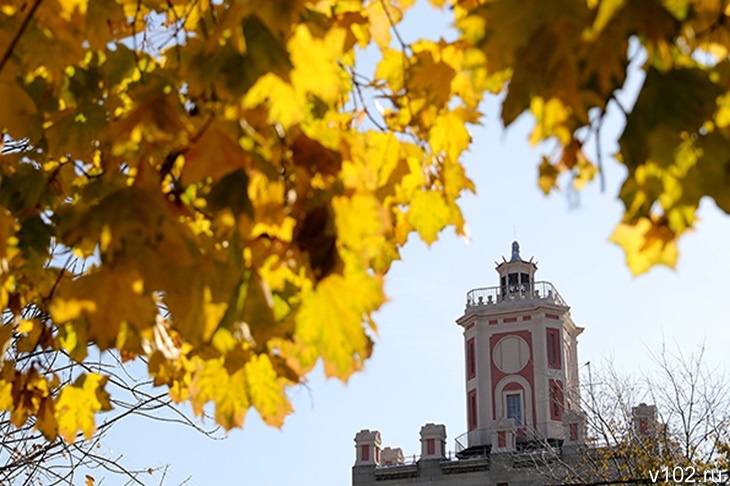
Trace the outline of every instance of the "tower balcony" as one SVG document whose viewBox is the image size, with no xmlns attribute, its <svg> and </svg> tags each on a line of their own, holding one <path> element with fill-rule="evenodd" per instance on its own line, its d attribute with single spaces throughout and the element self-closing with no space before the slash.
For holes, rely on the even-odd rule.
<svg viewBox="0 0 730 486">
<path fill-rule="evenodd" d="M 540 281 L 529 284 L 515 284 L 473 289 L 468 292 L 466 298 L 466 312 L 479 310 L 491 306 L 500 306 L 504 304 L 519 302 L 532 301 L 535 303 L 545 303 L 568 307 L 567 303 L 562 298 L 552 283 L 545 281 Z"/>
<path fill-rule="evenodd" d="M 474 429 L 462 434 L 455 439 L 455 452 L 457 457 L 462 459 L 472 457 L 487 455 L 491 452 L 505 452 L 522 452 L 531 450 L 558 447 L 565 441 L 565 425 L 560 422 L 541 423 L 536 425 L 530 425 L 516 426 L 510 419 L 510 427 L 493 426 Z M 499 434 L 505 434 L 505 443 L 500 446 L 495 440 Z M 508 434 L 510 438 L 506 439 Z"/>
</svg>

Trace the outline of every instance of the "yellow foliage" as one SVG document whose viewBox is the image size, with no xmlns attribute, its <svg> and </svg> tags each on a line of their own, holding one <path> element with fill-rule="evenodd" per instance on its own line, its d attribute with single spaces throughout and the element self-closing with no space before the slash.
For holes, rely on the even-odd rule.
<svg viewBox="0 0 730 486">
<path fill-rule="evenodd" d="M 409 208 L 407 215 L 407 219 L 418 232 L 425 243 L 430 244 L 436 240 L 439 232 L 451 219 L 451 212 L 443 198 L 438 192 L 430 191 L 432 192 L 417 192 Z"/>
<path fill-rule="evenodd" d="M 645 272 L 654 265 L 662 264 L 674 269 L 678 255 L 677 247 L 671 230 L 664 224 L 643 218 L 635 223 L 620 223 L 610 239 L 623 247 L 627 255 L 627 264 L 635 275 Z"/>
<path fill-rule="evenodd" d="M 536 97 L 531 100 L 530 109 L 536 120 L 536 126 L 530 138 L 531 145 L 535 145 L 540 141 L 554 136 L 558 138 L 559 142 L 563 145 L 567 145 L 571 139 L 571 132 L 564 125 L 568 119 L 570 114 L 569 110 L 563 105 L 559 99 L 553 98 L 545 102 L 541 97 Z"/>
<path fill-rule="evenodd" d="M 471 138 L 465 126 L 466 121 L 455 112 L 449 112 L 442 116 L 437 118 L 430 132 L 430 140 L 432 148 L 436 153 L 444 152 L 450 160 L 454 161 L 458 160 L 462 152 L 467 149 L 471 141 Z"/>
<path fill-rule="evenodd" d="M 190 400 L 197 414 L 212 401 L 218 422 L 227 428 L 241 425 L 250 406 L 268 423 L 279 427 L 291 408 L 284 394 L 322 359 L 326 374 L 345 380 L 370 356 L 375 329 L 371 315 L 384 303 L 383 278 L 413 231 L 430 245 L 447 226 L 466 234 L 458 197 L 475 189 L 460 161 L 472 142 L 468 125 L 481 123 L 479 108 L 486 92 L 503 93 L 502 120 L 507 125 L 526 112 L 536 120 L 530 143 L 557 145 L 539 166 L 538 185 L 546 194 L 558 186 L 559 173 L 570 172 L 575 190 L 592 181 L 600 165 L 589 149 L 626 79 L 630 38 L 646 51 L 645 78 L 634 106 L 628 111 L 617 157 L 629 173 L 619 196 L 626 212 L 612 239 L 625 247 L 629 269 L 638 274 L 657 264 L 675 265 L 678 238 L 692 227 L 701 197 L 708 196 L 729 213 L 730 79 L 727 57 L 730 39 L 713 2 L 622 0 L 430 0 L 454 20 L 452 36 L 411 41 L 398 30 L 414 0 L 247 1 L 113 1 L 59 0 L 36 3 L 34 9 L 6 1 L 0 9 L 0 144 L 0 302 L 15 318 L 0 330 L 0 344 L 12 350 L 0 376 L 0 409 L 11 411 L 13 423 L 22 425 L 32 416 L 47 439 L 93 434 L 95 413 L 109 407 L 102 374 L 86 375 L 64 388 L 52 374 L 23 368 L 27 355 L 45 350 L 65 350 L 73 361 L 85 362 L 89 347 L 119 351 L 125 359 L 144 357 L 156 385 L 166 385 L 175 401 Z M 78 275 L 48 256 L 56 245 L 95 262 Z M 374 74 L 360 72 L 363 52 L 376 56 Z M 130 41 L 152 35 L 170 40 L 165 46 Z M 20 319 L 24 306 L 33 306 L 44 318 Z"/>
<path fill-rule="evenodd" d="M 91 438 L 96 428 L 94 416 L 97 412 L 111 409 L 109 396 L 104 389 L 107 378 L 96 373 L 90 373 L 79 377 L 74 384 L 64 387 L 55 401 L 55 417 L 58 428 L 58 432 L 67 442 L 71 443 L 75 441 L 78 431 L 82 432 L 86 439 Z"/>
<path fill-rule="evenodd" d="M 307 348 L 311 348 L 322 358 L 327 376 L 334 376 L 345 380 L 355 371 L 361 368 L 364 360 L 370 356 L 372 343 L 371 339 L 363 333 L 362 324 L 363 317 L 375 311 L 384 301 L 380 280 L 361 271 L 355 271 L 344 275 L 332 275 L 321 281 L 318 286 L 302 295 L 302 304 L 297 316 L 297 325 L 295 331 L 295 341 Z"/>
<path fill-rule="evenodd" d="M 190 385 L 191 403 L 196 414 L 202 414 L 205 403 L 212 400 L 215 404 L 215 421 L 227 429 L 234 427 L 241 427 L 250 404 L 246 389 L 246 375 L 244 369 L 239 369 L 232 373 L 225 369 L 222 358 L 208 361 L 197 360 L 198 366 Z"/>
</svg>

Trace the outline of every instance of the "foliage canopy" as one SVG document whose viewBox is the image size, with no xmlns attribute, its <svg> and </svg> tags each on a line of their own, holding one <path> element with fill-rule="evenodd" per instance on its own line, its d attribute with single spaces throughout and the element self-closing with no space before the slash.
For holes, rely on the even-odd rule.
<svg viewBox="0 0 730 486">
<path fill-rule="evenodd" d="M 463 192 L 475 190 L 458 159 L 471 143 L 467 125 L 480 122 L 479 104 L 485 93 L 506 91 L 501 117 L 507 125 L 527 110 L 537 120 L 530 142 L 552 141 L 559 149 L 540 163 L 539 187 L 549 193 L 561 172 L 572 172 L 577 189 L 592 179 L 600 165 L 582 150 L 599 133 L 605 112 L 625 82 L 632 37 L 646 54 L 644 83 L 634 108 L 623 107 L 627 122 L 617 158 L 629 171 L 620 195 L 627 211 L 613 238 L 626 249 L 629 268 L 639 273 L 658 263 L 674 265 L 677 239 L 692 226 L 700 198 L 708 195 L 729 212 L 730 136 L 729 8 L 723 2 L 708 0 L 430 0 L 453 15 L 457 39 L 403 43 L 394 29 L 415 0 L 259 0 L 211 2 L 207 0 L 1 0 L 0 7 L 0 129 L 3 133 L 0 166 L 0 307 L 7 309 L 0 333 L 0 345 L 18 351 L 0 370 L 0 409 L 11 411 L 18 426 L 32 417 L 48 439 L 94 433 L 93 413 L 110 408 L 103 374 L 89 373 L 61 387 L 53 373 L 16 363 L 44 350 L 63 350 L 72 360 L 84 361 L 89 346 L 118 351 L 124 359 L 143 358 L 156 384 L 168 386 L 173 400 L 190 401 L 197 413 L 213 401 L 217 422 L 227 428 L 242 425 L 247 410 L 253 406 L 268 424 L 279 425 L 291 409 L 284 392 L 322 360 L 326 374 L 346 380 L 372 352 L 373 313 L 384 301 L 382 278 L 413 231 L 430 245 L 447 225 L 462 235 L 465 224 L 456 201 Z M 358 72 L 356 61 L 368 45 L 381 53 L 373 77 Z M 69 272 L 61 258 L 64 253 L 93 262 L 82 273 Z M 377 94 L 385 105 L 377 114 L 368 109 L 364 92 Z"/>
</svg>

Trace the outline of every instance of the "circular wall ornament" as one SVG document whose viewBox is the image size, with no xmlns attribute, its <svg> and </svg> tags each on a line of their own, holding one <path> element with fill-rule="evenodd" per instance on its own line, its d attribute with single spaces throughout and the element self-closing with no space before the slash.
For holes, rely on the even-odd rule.
<svg viewBox="0 0 730 486">
<path fill-rule="evenodd" d="M 495 365 L 501 372 L 509 374 L 516 373 L 523 369 L 527 364 L 530 358 L 530 351 L 527 342 L 519 336 L 515 335 L 510 335 L 501 339 L 494 348 L 492 358 Z"/>
</svg>

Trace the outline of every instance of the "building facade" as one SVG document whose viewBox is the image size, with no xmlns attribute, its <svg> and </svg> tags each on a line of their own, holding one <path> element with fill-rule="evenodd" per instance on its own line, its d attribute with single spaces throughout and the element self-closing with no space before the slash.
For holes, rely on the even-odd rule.
<svg viewBox="0 0 730 486">
<path fill-rule="evenodd" d="M 513 242 L 510 258 L 497 265 L 498 285 L 471 290 L 467 293 L 464 313 L 455 322 L 463 329 L 464 343 L 465 400 L 467 421 L 466 431 L 455 439 L 455 456 L 447 455 L 445 425 L 425 424 L 420 431 L 421 453 L 418 460 L 407 462 L 399 448 L 383 447 L 379 431 L 362 430 L 355 437 L 356 461 L 353 467 L 353 486 L 381 485 L 386 486 L 414 485 L 515 486 L 551 483 L 549 479 L 564 475 L 560 468 L 575 462 L 585 440 L 583 417 L 579 410 L 580 398 L 577 351 L 578 337 L 584 329 L 573 323 L 568 305 L 550 282 L 536 280 L 537 264 L 522 259 L 518 242 Z"/>
</svg>

